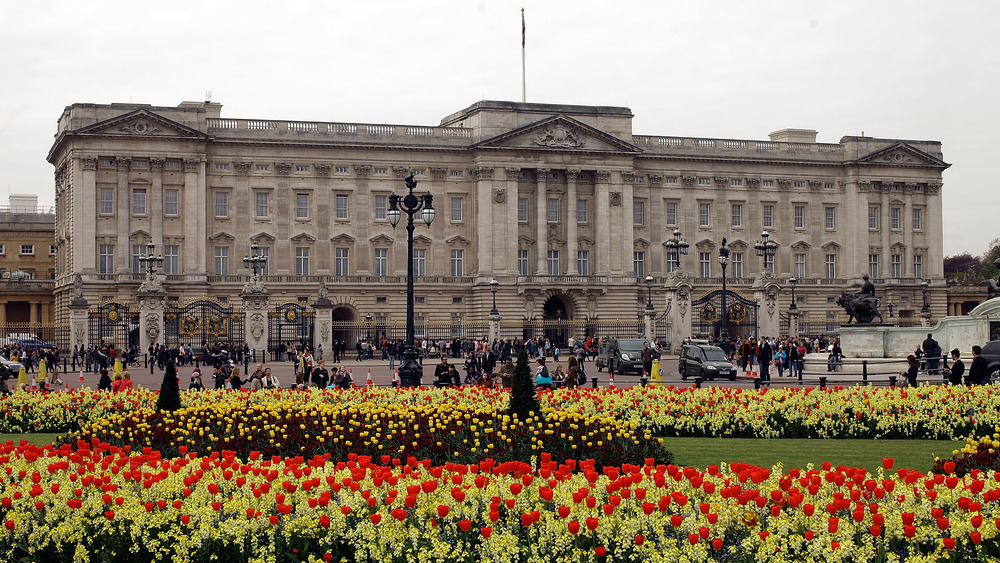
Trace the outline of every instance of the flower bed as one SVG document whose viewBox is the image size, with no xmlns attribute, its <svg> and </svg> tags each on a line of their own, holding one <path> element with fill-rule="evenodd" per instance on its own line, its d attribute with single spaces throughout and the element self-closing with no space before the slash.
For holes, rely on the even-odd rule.
<svg viewBox="0 0 1000 563">
<path fill-rule="evenodd" d="M 411 458 L 353 456 L 337 462 L 322 457 L 269 458 L 255 454 L 242 461 L 231 452 L 163 458 L 159 452 L 83 442 L 59 447 L 0 446 L 0 553 L 4 560 L 71 561 L 331 561 L 479 561 L 502 562 L 557 561 L 996 561 L 998 550 L 1000 474 L 975 471 L 964 477 L 887 469 L 872 474 L 848 468 L 765 469 L 741 464 L 711 466 L 704 470 L 646 462 L 596 470 L 593 462 L 558 462 L 541 452 L 535 465 L 486 459 L 474 464 L 436 464 Z"/>
<path fill-rule="evenodd" d="M 783 388 L 762 390 L 716 387 L 697 389 L 690 387 L 634 387 L 627 389 L 571 389 L 539 393 L 543 408 L 622 420 L 655 436 L 701 436 L 779 438 L 891 438 L 952 439 L 991 434 L 1000 421 L 1000 394 L 991 386 L 971 387 L 927 386 L 916 389 L 890 389 L 863 387 L 816 389 Z M 291 401 L 305 409 L 317 405 L 464 405 L 493 412 L 505 410 L 509 395 L 503 390 L 466 387 L 449 389 L 391 389 L 387 388 L 311 391 L 274 390 L 251 392 L 214 391 L 181 393 L 183 406 L 222 404 L 267 404 Z M 112 412 L 126 413 L 155 405 L 155 394 L 148 391 L 110 394 L 87 391 L 74 393 L 18 394 L 0 400 L 0 432 L 64 432 L 79 429 L 84 424 L 108 418 Z"/>
<path fill-rule="evenodd" d="M 321 456 L 338 461 L 351 455 L 415 457 L 437 464 L 450 462 L 475 463 L 485 456 L 503 462 L 525 461 L 543 451 L 558 460 L 594 459 L 598 467 L 642 462 L 646 458 L 669 463 L 673 458 L 650 435 L 639 432 L 629 423 L 581 414 L 551 411 L 523 420 L 487 409 L 460 404 L 419 405 L 362 403 L 346 405 L 312 404 L 305 408 L 293 400 L 263 404 L 229 401 L 161 413 L 147 410 L 109 416 L 67 436 L 65 443 L 100 441 L 117 446 L 147 447 L 169 457 L 188 451 L 206 454 L 228 449 L 244 460 L 254 451 L 265 457 Z"/>
<path fill-rule="evenodd" d="M 974 470 L 985 471 L 1000 470 L 1000 427 L 996 427 L 992 436 L 984 436 L 978 439 L 974 438 L 967 438 L 966 443 L 960 450 L 954 450 L 952 459 L 936 458 L 931 472 L 938 473 L 953 473 L 962 477 Z"/>
</svg>

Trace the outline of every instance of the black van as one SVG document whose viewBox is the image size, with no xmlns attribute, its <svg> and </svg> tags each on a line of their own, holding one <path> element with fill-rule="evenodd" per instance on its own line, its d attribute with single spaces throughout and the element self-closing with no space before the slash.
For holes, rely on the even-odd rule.
<svg viewBox="0 0 1000 563">
<path fill-rule="evenodd" d="M 610 373 L 622 374 L 631 372 L 641 376 L 643 372 L 643 365 L 641 355 L 644 343 L 649 341 L 642 338 L 620 338 L 612 337 L 608 340 L 606 352 L 598 356 L 595 363 L 599 372 L 606 367 Z"/>
</svg>

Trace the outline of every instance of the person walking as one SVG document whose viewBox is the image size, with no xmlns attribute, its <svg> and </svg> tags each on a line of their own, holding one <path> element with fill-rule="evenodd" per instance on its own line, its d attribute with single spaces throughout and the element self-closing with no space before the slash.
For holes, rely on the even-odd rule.
<svg viewBox="0 0 1000 563">
<path fill-rule="evenodd" d="M 953 363 L 951 367 L 944 370 L 950 384 L 953 385 L 961 385 L 963 382 L 963 377 L 965 370 L 965 366 L 961 359 L 959 350 L 956 348 L 950 352 Z"/>
<path fill-rule="evenodd" d="M 972 346 L 973 359 L 969 369 L 969 373 L 967 383 L 969 385 L 986 385 L 989 381 L 989 370 L 988 365 L 985 359 L 981 357 L 982 349 L 979 345 Z"/>
</svg>

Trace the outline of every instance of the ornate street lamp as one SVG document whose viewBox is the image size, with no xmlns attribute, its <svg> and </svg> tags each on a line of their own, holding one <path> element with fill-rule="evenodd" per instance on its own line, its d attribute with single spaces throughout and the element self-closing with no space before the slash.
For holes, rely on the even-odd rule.
<svg viewBox="0 0 1000 563">
<path fill-rule="evenodd" d="M 250 245 L 251 255 L 245 255 L 243 259 L 244 264 L 251 272 L 251 284 L 258 284 L 260 281 L 260 277 L 266 267 L 267 257 L 260 254 L 259 247 L 255 241 Z"/>
<path fill-rule="evenodd" d="M 650 274 L 645 277 L 645 282 L 647 286 L 647 299 L 646 310 L 647 314 L 652 313 L 654 310 L 651 300 L 651 290 L 654 279 Z"/>
<path fill-rule="evenodd" d="M 889 317 L 892 318 L 894 317 L 894 305 L 891 301 L 888 303 L 888 307 Z"/>
<path fill-rule="evenodd" d="M 687 255 L 690 244 L 687 241 L 680 238 L 682 232 L 678 229 L 673 230 L 673 238 L 668 240 L 664 243 L 668 251 L 668 262 L 670 271 L 680 268 L 680 255 Z"/>
<path fill-rule="evenodd" d="M 161 267 L 164 260 L 162 255 L 154 256 L 155 245 L 151 240 L 147 245 L 147 252 L 145 255 L 141 255 L 136 259 L 145 266 L 147 277 L 147 281 L 155 281 L 155 272 L 156 268 Z"/>
<path fill-rule="evenodd" d="M 922 305 L 921 314 L 925 315 L 929 315 L 930 311 L 928 299 L 928 289 L 929 285 L 926 280 L 921 282 L 921 288 L 923 301 Z"/>
<path fill-rule="evenodd" d="M 772 240 L 769 240 L 769 234 L 767 230 L 764 230 L 761 234 L 761 238 L 754 246 L 757 255 L 764 258 L 763 270 L 770 270 L 773 274 L 773 263 L 775 254 L 778 247 L 778 243 Z"/>
<path fill-rule="evenodd" d="M 490 281 L 490 285 L 492 294 L 492 308 L 490 312 L 490 317 L 495 317 L 499 316 L 499 312 L 496 305 L 496 294 L 499 284 L 495 277 Z"/>
<path fill-rule="evenodd" d="M 394 230 L 401 218 L 401 213 L 407 213 L 407 285 L 406 342 L 402 361 L 399 368 L 400 384 L 404 387 L 419 387 L 423 369 L 417 361 L 418 354 L 414 345 L 414 304 L 413 245 L 414 215 L 418 214 L 429 228 L 435 216 L 435 211 L 432 204 L 432 195 L 428 192 L 419 197 L 412 192 L 417 185 L 412 173 L 404 180 L 410 193 L 402 197 L 394 193 L 389 196 L 389 208 L 386 212 L 386 217 Z"/>
<path fill-rule="evenodd" d="M 368 312 L 365 317 L 366 323 L 366 339 L 370 344 L 371 340 L 371 329 L 372 315 Z"/>
<path fill-rule="evenodd" d="M 727 248 L 727 241 L 724 236 L 719 251 L 718 260 L 722 268 L 722 282 L 721 321 L 720 340 L 726 344 L 728 353 L 728 318 L 727 301 L 726 278 L 726 269 L 730 261 L 730 249 Z"/>
<path fill-rule="evenodd" d="M 791 303 L 789 307 L 789 311 L 797 311 L 797 304 L 795 296 L 795 288 L 798 280 L 794 277 L 790 277 L 788 281 L 791 289 Z"/>
</svg>

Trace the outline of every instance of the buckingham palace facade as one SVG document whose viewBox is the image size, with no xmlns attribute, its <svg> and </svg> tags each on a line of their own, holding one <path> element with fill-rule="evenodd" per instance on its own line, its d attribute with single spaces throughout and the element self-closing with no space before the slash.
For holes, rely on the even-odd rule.
<svg viewBox="0 0 1000 563">
<path fill-rule="evenodd" d="M 918 317 L 924 280 L 933 317 L 945 315 L 947 298 L 942 268 L 942 173 L 946 168 L 940 142 L 845 136 L 837 143 L 817 143 L 815 130 L 785 129 L 770 134 L 769 141 L 635 135 L 629 108 L 483 101 L 444 118 L 439 125 L 393 125 L 222 117 L 220 103 L 185 102 L 174 108 L 137 104 L 74 104 L 64 109 L 48 159 L 55 168 L 57 321 L 76 294 L 93 303 L 132 300 L 144 278 L 142 256 L 151 241 L 162 258 L 163 288 L 171 304 L 205 297 L 236 304 L 249 275 L 243 259 L 254 242 L 267 260 L 263 277 L 271 302 L 313 303 L 322 282 L 334 307 L 333 320 L 399 322 L 405 317 L 406 233 L 386 222 L 388 195 L 405 193 L 403 178 L 413 172 L 419 193 L 431 192 L 438 217 L 429 227 L 419 222 L 415 232 L 416 316 L 422 321 L 482 321 L 492 307 L 491 279 L 499 280 L 496 303 L 503 319 L 641 319 L 650 294 L 658 314 L 666 308 L 660 288 L 676 265 L 667 243 L 678 229 L 691 247 L 678 261 L 696 292 L 720 286 L 722 272 L 716 255 L 725 236 L 732 254 L 727 273 L 731 290 L 748 290 L 763 265 L 754 248 L 764 229 L 778 245 L 772 269 L 778 280 L 797 279 L 796 301 L 806 318 L 843 318 L 832 298 L 859 285 L 861 274 L 871 274 L 881 298 L 895 304 L 896 317 Z M 781 291 L 779 308 L 791 304 L 787 290 Z"/>
</svg>

